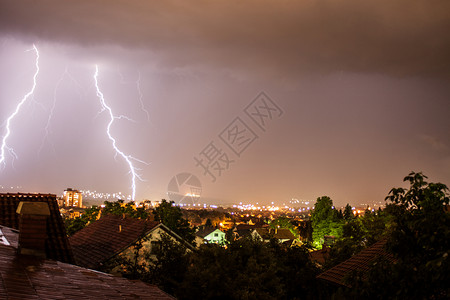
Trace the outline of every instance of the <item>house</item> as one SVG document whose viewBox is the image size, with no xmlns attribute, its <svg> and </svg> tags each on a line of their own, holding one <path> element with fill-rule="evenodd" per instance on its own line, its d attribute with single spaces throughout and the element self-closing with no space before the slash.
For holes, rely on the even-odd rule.
<svg viewBox="0 0 450 300">
<path fill-rule="evenodd" d="M 363 250 L 359 253 L 353 256 L 349 259 L 322 273 L 317 276 L 318 279 L 325 281 L 334 285 L 340 286 L 351 287 L 347 282 L 346 284 L 346 278 L 350 275 L 355 272 L 362 273 L 364 279 L 364 274 L 368 272 L 373 262 L 374 262 L 379 258 L 385 259 L 389 262 L 395 262 L 395 259 L 392 254 L 388 253 L 385 249 L 386 241 L 388 240 L 384 239 L 377 242 L 371 246 Z"/>
<path fill-rule="evenodd" d="M 63 221 L 59 211 L 56 195 L 50 194 L 18 193 L 0 193 L 0 225 L 18 230 L 20 225 L 20 215 L 16 213 L 19 206 L 20 202 L 35 203 L 39 206 L 43 206 L 40 204 L 46 203 L 49 211 L 48 217 L 46 217 L 45 225 L 39 229 L 44 232 L 36 232 L 38 233 L 45 234 L 46 238 L 43 240 L 45 246 L 43 250 L 46 257 L 55 260 L 68 263 L 75 263 L 74 257 L 69 243 Z M 33 230 L 38 231 L 37 227 Z"/>
<path fill-rule="evenodd" d="M 328 247 L 324 244 L 322 248 L 323 249 L 316 250 L 309 252 L 309 256 L 311 261 L 315 263 L 316 265 L 323 266 L 328 258 L 329 258 L 330 252 L 330 248 Z"/>
<path fill-rule="evenodd" d="M 60 210 L 61 215 L 65 218 L 73 219 L 76 218 L 80 217 L 85 213 L 86 209 L 87 208 L 73 207 L 61 207 Z"/>
<path fill-rule="evenodd" d="M 103 215 L 100 219 L 90 224 L 69 238 L 77 264 L 83 267 L 99 270 L 103 269 L 111 259 L 120 255 L 129 255 L 135 244 L 139 239 L 143 239 L 143 249 L 154 253 L 161 245 L 161 235 L 166 233 L 172 240 L 184 245 L 189 250 L 195 249 L 192 245 L 188 243 L 162 223 L 147 220 L 131 218 L 114 215 Z"/>
<path fill-rule="evenodd" d="M 223 245 L 226 241 L 226 234 L 222 231 L 213 227 L 208 227 L 198 231 L 195 233 L 196 238 L 195 240 L 198 246 L 199 245 L 206 243 L 214 243 Z"/>
<path fill-rule="evenodd" d="M 155 286 L 138 281 L 134 281 L 62 262 L 34 255 L 31 250 L 26 255 L 19 251 L 25 247 L 31 247 L 34 242 L 21 235 L 34 232 L 32 228 L 22 227 L 20 231 L 9 227 L 0 226 L 0 299 L 35 299 L 39 300 L 56 299 L 134 299 L 176 299 Z M 38 209 L 48 213 L 47 203 L 42 202 Z M 45 245 L 45 234 L 38 238 L 40 245 Z M 49 216 L 45 214 L 31 217 L 38 219 L 44 219 Z M 26 226 L 35 224 L 29 222 Z M 35 241 L 36 235 L 32 234 Z"/>
<path fill-rule="evenodd" d="M 273 238 L 277 239 L 281 243 L 285 243 L 289 244 L 290 247 L 292 244 L 296 239 L 295 237 L 289 229 L 283 228 L 278 228 L 274 229 L 268 228 L 257 228 L 252 231 L 251 236 L 256 239 L 266 242 L 269 242 L 271 238 Z"/>
<path fill-rule="evenodd" d="M 236 239 L 249 237 L 256 228 L 261 228 L 255 225 L 243 224 L 238 224 L 238 226 L 237 224 L 233 230 L 233 233 Z"/>
</svg>

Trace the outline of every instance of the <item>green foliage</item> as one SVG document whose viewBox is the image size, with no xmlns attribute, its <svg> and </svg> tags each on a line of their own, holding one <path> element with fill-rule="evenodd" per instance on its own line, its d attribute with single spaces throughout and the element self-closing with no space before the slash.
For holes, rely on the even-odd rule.
<svg viewBox="0 0 450 300">
<path fill-rule="evenodd" d="M 353 213 L 352 206 L 351 208 L 350 204 L 347 204 L 345 207 L 343 214 L 343 218 L 346 220 L 351 220 L 355 218 L 354 214 Z"/>
<path fill-rule="evenodd" d="M 215 245 L 202 245 L 200 249 L 192 254 L 189 266 L 185 279 L 176 295 L 180 299 L 312 299 L 314 296 L 316 268 L 309 260 L 307 249 L 301 248 L 284 248 L 275 241 L 268 243 L 250 239 L 241 239 L 231 243 L 226 249 Z"/>
<path fill-rule="evenodd" d="M 231 215 L 222 211 L 216 210 L 198 209 L 194 210 L 182 210 L 183 215 L 185 219 L 186 219 L 191 223 L 199 224 L 203 224 L 206 223 L 207 219 L 210 219 L 212 225 L 216 225 L 228 219 L 231 219 Z"/>
<path fill-rule="evenodd" d="M 111 214 L 133 218 L 145 219 L 148 218 L 149 214 L 144 208 L 136 208 L 133 201 L 131 201 L 125 204 L 123 200 L 113 201 L 115 202 L 105 201 L 104 206 L 103 208 L 96 206 L 90 207 L 92 208 L 87 208 L 81 217 L 71 219 L 67 218 L 64 220 L 67 233 L 70 236 L 74 234 L 92 222 L 96 221 L 98 218 L 100 213 L 105 214 Z"/>
<path fill-rule="evenodd" d="M 74 234 L 78 231 L 82 229 L 90 223 L 95 221 L 98 217 L 100 211 L 100 207 L 94 206 L 86 209 L 84 213 L 81 217 L 74 218 L 72 219 L 66 218 L 64 219 L 64 223 L 66 228 L 66 232 L 68 236 L 72 236 Z"/>
<path fill-rule="evenodd" d="M 124 215 L 131 218 L 146 219 L 148 218 L 149 214 L 149 213 L 145 211 L 145 209 L 141 207 L 137 208 L 136 209 L 135 205 L 133 201 L 131 201 L 125 204 L 123 200 L 118 200 L 113 202 L 105 201 L 104 204 L 105 205 L 102 211 L 102 213 L 108 214 L 112 214 L 121 216 Z"/>
<path fill-rule="evenodd" d="M 321 246 L 324 242 L 324 236 L 328 235 L 331 236 L 340 237 L 342 234 L 342 229 L 343 221 L 339 217 L 338 213 L 333 207 L 333 203 L 331 199 L 326 196 L 318 198 L 315 204 L 314 209 L 311 215 L 312 224 L 313 232 L 313 246 L 316 248 L 321 248 Z"/>
<path fill-rule="evenodd" d="M 314 209 L 311 215 L 311 219 L 313 223 L 320 223 L 321 221 L 328 220 L 332 219 L 334 214 L 333 211 L 333 203 L 330 197 L 326 196 L 322 196 L 317 199 L 315 205 L 314 204 Z"/>
<path fill-rule="evenodd" d="M 132 244 L 129 252 L 125 252 L 115 256 L 105 264 L 104 271 L 118 273 L 127 278 L 135 280 L 139 280 L 157 285 L 165 291 L 171 294 L 175 293 L 183 279 L 188 265 L 188 252 L 185 246 L 173 240 L 169 235 L 162 233 L 160 239 L 160 248 L 150 252 L 148 245 L 151 236 L 145 234 L 146 230 L 143 233 L 136 242 Z"/>
<path fill-rule="evenodd" d="M 399 188 L 393 188 L 385 199 L 394 203 L 387 207 L 385 211 L 389 213 L 392 223 L 387 248 L 396 258 L 396 262 L 392 264 L 377 261 L 364 279 L 354 280 L 353 285 L 357 288 L 352 291 L 357 297 L 367 298 L 377 294 L 379 299 L 447 299 L 450 295 L 450 287 L 448 283 L 450 279 L 449 249 L 450 245 L 450 214 L 443 209 L 449 202 L 448 188 L 442 183 L 429 183 L 424 180 L 428 178 L 421 173 L 412 172 L 403 180 L 410 183 L 409 189 Z M 379 287 L 383 287 L 382 292 Z"/>
<path fill-rule="evenodd" d="M 195 236 L 195 228 L 191 228 L 187 220 L 183 218 L 182 210 L 179 207 L 175 206 L 173 201 L 168 202 L 163 198 L 161 204 L 155 208 L 154 213 L 155 220 L 161 222 L 188 242 L 193 243 Z"/>
<path fill-rule="evenodd" d="M 148 277 L 149 269 L 149 262 L 147 258 L 149 254 L 147 249 L 144 246 L 150 238 L 150 236 L 146 235 L 146 229 L 144 229 L 137 240 L 132 244 L 130 245 L 129 250 L 118 254 L 105 263 L 101 271 L 119 273 L 123 276 L 130 279 L 137 280 L 135 279 L 143 280 Z"/>
<path fill-rule="evenodd" d="M 292 234 L 297 238 L 300 236 L 298 229 L 295 227 L 290 218 L 282 216 L 274 220 L 269 223 L 269 227 L 273 229 L 280 228 L 282 228 L 289 229 Z"/>
<path fill-rule="evenodd" d="M 347 221 L 342 228 L 342 237 L 331 247 L 328 260 L 326 261 L 325 268 L 330 268 L 348 259 L 359 252 L 363 249 L 371 245 L 382 238 L 385 235 L 389 218 L 382 212 L 374 213 L 366 212 L 363 216 L 355 217 Z"/>
<path fill-rule="evenodd" d="M 173 295 L 179 287 L 180 284 L 184 279 L 188 265 L 188 260 L 189 254 L 185 246 L 176 242 L 164 232 L 161 236 L 161 247 L 155 251 L 154 255 L 146 255 L 147 259 L 150 261 L 149 268 L 149 272 L 144 280 L 150 283 L 158 285 L 161 289 Z"/>
</svg>

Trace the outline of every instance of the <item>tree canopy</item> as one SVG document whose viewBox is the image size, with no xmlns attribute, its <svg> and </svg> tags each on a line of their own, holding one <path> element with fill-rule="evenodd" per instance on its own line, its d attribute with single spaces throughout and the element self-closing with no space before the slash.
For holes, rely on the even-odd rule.
<svg viewBox="0 0 450 300">
<path fill-rule="evenodd" d="M 391 226 L 387 243 L 387 250 L 394 255 L 396 262 L 392 264 L 380 261 L 375 262 L 367 277 L 354 281 L 353 285 L 359 287 L 352 291 L 357 297 L 366 298 L 375 295 L 380 299 L 394 298 L 399 299 L 447 299 L 450 295 L 450 261 L 449 257 L 450 241 L 450 214 L 446 211 L 446 207 L 449 203 L 449 191 L 446 185 L 439 183 L 427 183 L 425 174 L 412 172 L 403 179 L 410 184 L 409 188 L 392 188 L 385 200 L 389 202 L 385 210 L 391 217 Z"/>
<path fill-rule="evenodd" d="M 319 249 L 324 242 L 324 237 L 328 235 L 330 236 L 339 237 L 342 235 L 342 219 L 339 218 L 338 212 L 334 209 L 332 199 L 327 196 L 323 196 L 318 198 L 315 204 L 314 209 L 311 215 L 312 224 L 313 232 L 313 246 Z"/>
<path fill-rule="evenodd" d="M 191 228 L 188 221 L 184 218 L 181 210 L 179 207 L 175 206 L 173 201 L 169 202 L 162 198 L 160 205 L 155 208 L 153 213 L 156 221 L 160 221 L 161 222 L 188 242 L 191 243 L 195 240 L 195 228 Z"/>
</svg>

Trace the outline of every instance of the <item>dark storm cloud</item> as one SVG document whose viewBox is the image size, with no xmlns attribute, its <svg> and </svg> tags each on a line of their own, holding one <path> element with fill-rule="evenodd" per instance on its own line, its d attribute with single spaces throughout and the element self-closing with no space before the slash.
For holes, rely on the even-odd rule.
<svg viewBox="0 0 450 300">
<path fill-rule="evenodd" d="M 137 48 L 159 56 L 163 63 L 170 62 L 173 66 L 202 65 L 225 68 L 229 67 L 252 70 L 256 73 L 276 72 L 290 76 L 296 73 L 316 71 L 320 72 L 339 71 L 385 73 L 396 76 L 427 75 L 448 77 L 450 73 L 450 34 L 450 1 L 430 1 L 392 0 L 362 1 L 356 0 L 334 1 L 253 1 L 222 0 L 212 1 L 47 1 L 8 1 L 0 0 L 0 30 L 3 35 L 21 36 L 32 41 L 36 39 L 83 46 L 115 45 L 129 49 Z"/>
</svg>

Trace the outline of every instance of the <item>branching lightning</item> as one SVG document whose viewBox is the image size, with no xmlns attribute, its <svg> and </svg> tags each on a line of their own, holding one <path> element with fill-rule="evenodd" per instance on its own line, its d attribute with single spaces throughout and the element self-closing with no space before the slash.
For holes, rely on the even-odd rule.
<svg viewBox="0 0 450 300">
<path fill-rule="evenodd" d="M 6 122 L 6 132 L 2 139 L 0 151 L 0 164 L 5 164 L 6 156 L 6 150 L 14 157 L 12 158 L 17 158 L 17 156 L 12 148 L 7 146 L 7 140 L 11 133 L 11 122 L 14 118 L 19 112 L 21 108 L 31 95 L 32 96 L 36 87 L 37 81 L 37 77 L 39 73 L 39 52 L 36 46 L 33 43 L 33 48 L 27 51 L 35 50 L 36 58 L 35 63 L 36 71 L 33 77 L 33 84 L 31 89 L 22 99 L 17 105 L 15 110 L 8 118 Z"/>
<path fill-rule="evenodd" d="M 147 117 L 147 121 L 151 122 L 150 121 L 150 116 L 149 112 L 145 107 L 143 100 L 143 96 L 144 96 L 141 89 L 141 74 L 139 70 L 138 73 L 138 77 L 135 83 L 136 84 L 136 88 L 138 92 L 139 98 L 138 96 L 138 100 L 140 104 L 141 110 L 145 113 Z M 124 84 L 128 84 L 130 83 L 125 80 L 125 76 L 120 72 L 120 68 L 118 71 L 118 73 L 121 79 L 121 83 Z"/>
<path fill-rule="evenodd" d="M 147 120 L 150 121 L 150 116 L 148 111 L 145 107 L 143 101 L 143 96 L 140 85 L 141 78 L 141 74 L 142 73 L 138 72 L 138 78 L 136 82 L 136 86 L 139 94 L 139 100 L 141 107 L 141 109 L 145 112 L 147 116 Z"/>
<path fill-rule="evenodd" d="M 130 171 L 132 184 L 131 183 L 132 195 L 132 200 L 135 201 L 136 187 L 136 179 L 142 180 L 140 176 L 137 172 L 139 170 L 133 165 L 133 161 L 135 161 L 146 164 L 145 162 L 135 158 L 129 155 L 127 155 L 118 148 L 116 144 L 116 140 L 111 134 L 111 127 L 115 120 L 124 118 L 129 119 L 124 116 L 114 116 L 111 108 L 107 105 L 105 100 L 104 95 L 101 91 L 98 84 L 98 67 L 96 64 L 96 69 L 94 77 L 97 95 L 100 100 L 102 107 L 102 111 L 108 111 L 110 118 L 107 128 L 106 132 L 110 140 L 115 151 L 116 155 L 120 155 L 127 163 L 129 167 Z"/>
<path fill-rule="evenodd" d="M 41 152 L 44 146 L 46 140 L 48 140 L 54 152 L 54 147 L 49 138 L 50 130 L 50 124 L 53 117 L 56 106 L 57 100 L 57 90 L 58 92 L 60 86 L 66 77 L 67 76 L 73 82 L 77 85 L 79 89 L 82 89 L 82 87 L 73 76 L 69 73 L 68 68 L 66 65 L 65 71 L 57 82 L 53 93 L 53 102 L 51 107 L 49 111 L 49 113 L 44 131 L 45 131 L 41 146 L 40 147 L 38 153 L 42 153 Z M 82 96 L 81 95 L 78 91 L 80 97 Z"/>
</svg>

